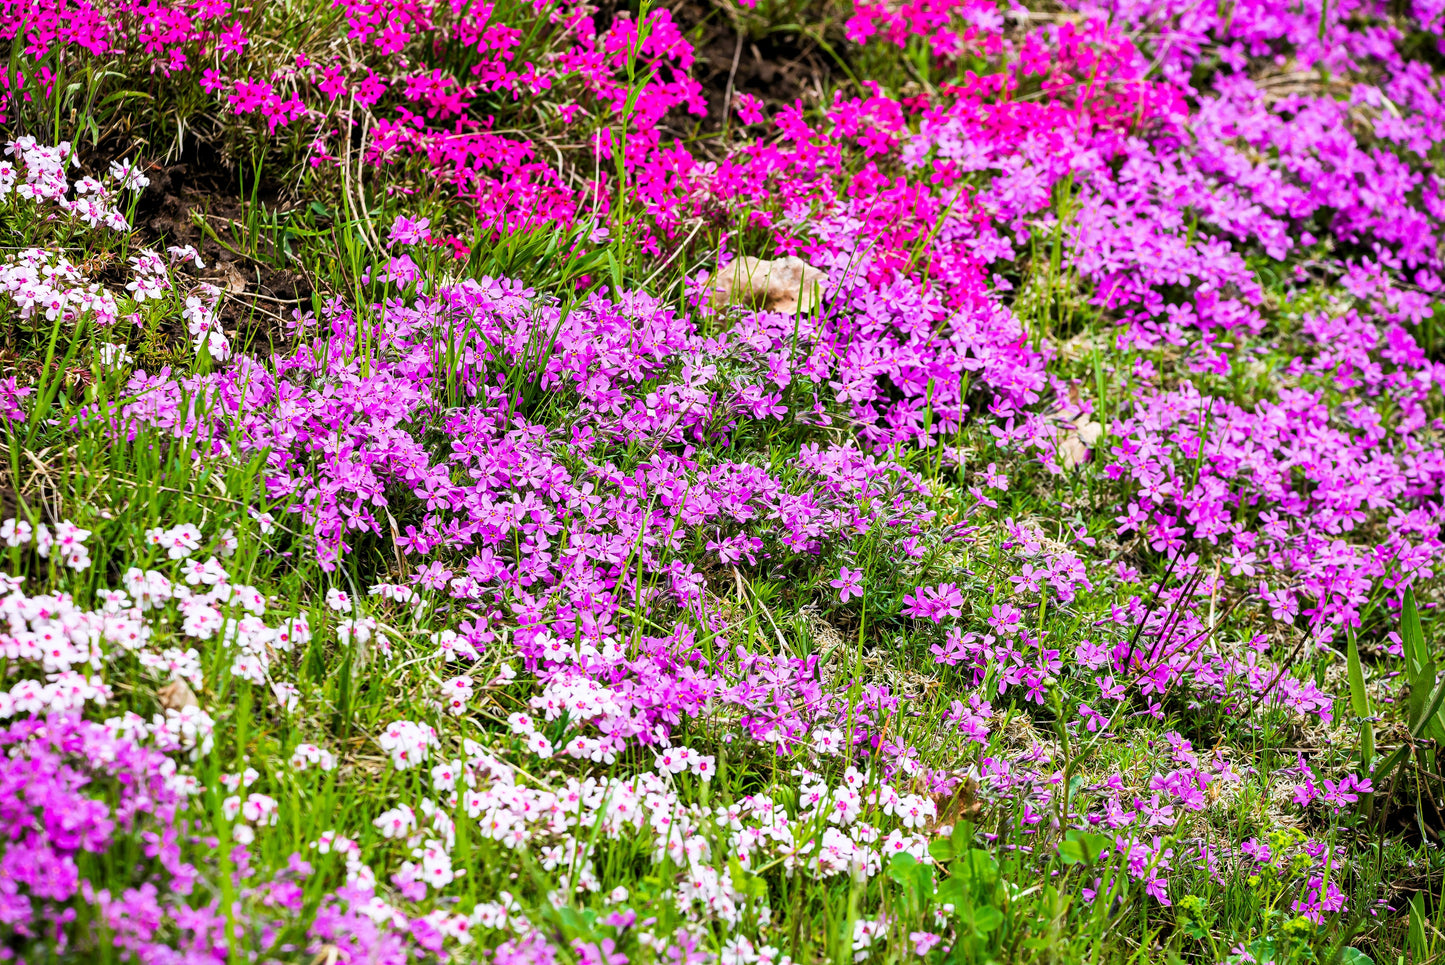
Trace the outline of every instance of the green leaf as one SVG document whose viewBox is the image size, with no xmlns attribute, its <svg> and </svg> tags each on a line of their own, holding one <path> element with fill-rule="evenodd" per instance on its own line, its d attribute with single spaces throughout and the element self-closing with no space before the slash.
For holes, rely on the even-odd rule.
<svg viewBox="0 0 1445 965">
<path fill-rule="evenodd" d="M 954 856 L 954 845 L 952 841 L 948 839 L 937 839 L 930 843 L 928 850 L 934 860 L 941 863 L 945 863 L 951 860 Z"/>
<path fill-rule="evenodd" d="M 1437 719 L 1442 704 L 1445 700 L 1445 685 L 1437 688 L 1427 704 L 1416 714 L 1415 690 L 1413 687 L 1410 698 L 1411 724 L 1410 730 L 1412 737 L 1419 738 L 1431 723 L 1438 723 Z M 1428 686 L 1420 686 L 1418 691 L 1423 695 L 1429 693 Z M 1432 677 L 1434 672 L 1434 665 L 1432 661 L 1429 666 Z M 1422 695 L 1421 702 L 1425 703 Z"/>
<path fill-rule="evenodd" d="M 109 105 L 117 101 L 127 99 L 134 99 L 153 100 L 152 95 L 144 92 L 132 90 L 123 90 L 111 94 L 105 97 L 99 102 L 99 106 L 104 107 Z"/>
<path fill-rule="evenodd" d="M 1113 843 L 1109 836 L 1097 833 L 1071 829 L 1065 833 L 1065 840 L 1060 847 L 1059 852 L 1067 864 L 1082 863 L 1092 866 L 1097 862 L 1104 851 L 1112 847 Z M 1076 859 L 1071 861 L 1065 854 L 1066 847 L 1069 855 Z"/>
<path fill-rule="evenodd" d="M 914 879 L 913 886 L 918 897 L 934 895 L 933 878 L 934 869 L 932 865 L 919 863 L 914 870 Z"/>
<path fill-rule="evenodd" d="M 1270 961 L 1274 959 L 1275 945 L 1273 939 L 1262 937 L 1249 944 L 1246 949 L 1257 961 Z"/>
<path fill-rule="evenodd" d="M 974 910 L 974 929 L 981 934 L 988 934 L 1000 926 L 1003 921 L 1003 914 L 996 908 L 990 905 L 981 907 Z"/>
<path fill-rule="evenodd" d="M 742 867 L 735 854 L 729 854 L 728 865 L 733 888 L 749 896 L 759 900 L 765 900 L 768 895 L 767 883 L 756 875 Z"/>
<path fill-rule="evenodd" d="M 991 854 L 982 849 L 974 848 L 957 864 L 962 866 L 963 873 L 971 877 L 975 883 L 988 887 L 993 885 L 999 878 L 998 864 Z"/>
<path fill-rule="evenodd" d="M 1356 636 L 1354 633 L 1349 633 L 1347 657 L 1351 700 L 1353 713 L 1358 717 L 1367 717 L 1372 715 L 1365 683 Z"/>
<path fill-rule="evenodd" d="M 1410 961 L 1420 961 L 1425 959 L 1429 951 L 1425 923 L 1427 919 L 1421 894 L 1417 891 L 1411 898 L 1409 907 L 1410 911 L 1407 938 L 1407 944 L 1409 951 L 1413 953 L 1410 957 Z"/>
<path fill-rule="evenodd" d="M 1397 767 L 1403 765 L 1404 760 L 1410 749 L 1409 745 L 1405 745 L 1398 748 L 1382 761 L 1380 765 L 1375 769 L 1375 773 L 1379 775 L 1382 780 L 1387 779 Z"/>
<path fill-rule="evenodd" d="M 1418 682 L 1424 674 L 1425 664 L 1431 661 L 1426 645 L 1413 591 L 1407 588 L 1403 597 L 1400 633 L 1402 640 L 1402 648 L 1407 664 L 1407 672 L 1412 685 Z M 1428 678 L 1433 685 L 1433 671 Z"/>
<path fill-rule="evenodd" d="M 1433 684 L 1433 663 L 1427 667 L 1420 667 L 1417 674 L 1412 677 L 1407 702 L 1407 715 L 1410 728 L 1413 734 L 1418 725 L 1422 727 Z"/>
<path fill-rule="evenodd" d="M 1061 860 L 1067 865 L 1084 864 L 1086 860 L 1083 846 L 1078 840 L 1065 840 L 1058 846 L 1058 854 Z"/>
<path fill-rule="evenodd" d="M 1374 965 L 1373 961 L 1369 956 L 1357 949 L 1352 947 L 1347 947 L 1342 950 L 1340 959 L 1341 965 Z"/>
<path fill-rule="evenodd" d="M 974 834 L 974 825 L 972 821 L 963 820 L 957 823 L 952 829 L 951 840 L 954 855 L 960 855 L 967 853 L 972 846 Z"/>
<path fill-rule="evenodd" d="M 1433 739 L 1445 740 L 1445 722 L 1439 719 L 1441 705 L 1445 698 L 1445 686 L 1435 688 L 1436 665 L 1427 646 L 1412 589 L 1407 589 L 1403 597 L 1400 632 L 1410 690 L 1407 702 L 1407 712 L 1411 735 L 1417 739 L 1428 732 Z"/>
<path fill-rule="evenodd" d="M 938 885 L 935 896 L 936 901 L 940 904 L 952 905 L 957 913 L 970 906 L 969 895 L 962 879 L 956 876 L 945 880 Z"/>
<path fill-rule="evenodd" d="M 892 854 L 889 864 L 888 874 L 892 879 L 905 886 L 913 876 L 914 869 L 918 864 L 917 860 L 910 854 L 903 852 Z"/>
</svg>

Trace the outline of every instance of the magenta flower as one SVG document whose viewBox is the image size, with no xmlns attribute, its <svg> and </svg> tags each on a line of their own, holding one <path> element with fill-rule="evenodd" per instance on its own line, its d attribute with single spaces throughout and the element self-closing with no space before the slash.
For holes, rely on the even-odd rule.
<svg viewBox="0 0 1445 965">
<path fill-rule="evenodd" d="M 850 596 L 863 597 L 863 590 L 861 582 L 862 576 L 862 570 L 850 570 L 844 565 L 840 570 L 839 578 L 832 580 L 829 585 L 840 591 L 840 600 L 845 603 L 849 600 Z"/>
<path fill-rule="evenodd" d="M 917 619 L 928 619 L 940 624 L 945 618 L 957 618 L 961 617 L 964 600 L 958 587 L 951 582 L 929 587 L 919 587 L 904 597 L 904 614 Z"/>
<path fill-rule="evenodd" d="M 744 93 L 736 95 L 735 99 L 737 115 L 744 126 L 762 123 L 766 119 L 762 109 L 762 102 L 754 95 Z"/>
</svg>

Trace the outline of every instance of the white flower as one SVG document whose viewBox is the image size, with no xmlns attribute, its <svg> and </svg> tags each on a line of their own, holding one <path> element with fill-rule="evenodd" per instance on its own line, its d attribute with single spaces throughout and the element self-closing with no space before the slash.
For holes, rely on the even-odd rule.
<svg viewBox="0 0 1445 965">
<path fill-rule="evenodd" d="M 121 368 L 129 364 L 132 358 L 129 348 L 125 344 L 107 343 L 102 343 L 99 347 L 98 355 L 102 366 L 106 368 Z"/>
<path fill-rule="evenodd" d="M 278 819 L 279 805 L 275 799 L 263 794 L 251 793 L 241 807 L 242 818 L 254 824 L 274 826 Z"/>
<path fill-rule="evenodd" d="M 8 546 L 17 547 L 29 543 L 32 536 L 32 526 L 24 520 L 9 519 L 0 524 L 0 537 Z"/>
<path fill-rule="evenodd" d="M 149 185 L 150 181 L 129 158 L 121 161 L 110 163 L 110 176 L 120 183 L 121 187 L 127 190 L 140 191 Z"/>
<path fill-rule="evenodd" d="M 393 765 L 399 770 L 405 770 L 422 763 L 427 759 L 430 748 L 438 743 L 435 731 L 429 726 L 403 720 L 394 722 L 376 739 L 382 749 L 391 755 Z"/>
<path fill-rule="evenodd" d="M 352 609 L 352 602 L 348 594 L 341 590 L 333 587 L 328 589 L 325 600 L 327 606 L 334 611 L 341 613 L 349 613 Z"/>
<path fill-rule="evenodd" d="M 330 751 L 310 743 L 304 743 L 297 746 L 290 759 L 290 765 L 294 770 L 303 771 L 314 765 L 324 772 L 328 772 L 334 770 L 336 766 L 336 758 Z"/>
<path fill-rule="evenodd" d="M 461 765 L 459 761 L 439 763 L 431 769 L 431 776 L 433 781 L 434 789 L 440 793 L 449 793 L 454 790 L 456 781 L 461 772 Z"/>
<path fill-rule="evenodd" d="M 167 251 L 172 264 L 187 260 L 192 261 L 195 267 L 200 269 L 205 267 L 198 251 L 191 245 L 183 246 L 168 246 Z"/>
<path fill-rule="evenodd" d="M 417 827 L 415 812 L 409 806 L 403 804 L 385 812 L 372 822 L 385 838 L 395 838 L 404 837 Z"/>
<path fill-rule="evenodd" d="M 814 750 L 821 755 L 834 755 L 840 753 L 843 743 L 843 732 L 839 729 L 820 728 L 814 730 L 812 737 Z"/>
</svg>

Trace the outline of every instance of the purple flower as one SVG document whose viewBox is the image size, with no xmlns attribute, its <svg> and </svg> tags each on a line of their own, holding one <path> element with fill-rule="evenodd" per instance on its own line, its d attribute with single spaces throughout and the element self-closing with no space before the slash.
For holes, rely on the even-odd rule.
<svg viewBox="0 0 1445 965">
<path fill-rule="evenodd" d="M 863 574 L 861 570 L 850 570 L 845 566 L 840 568 L 840 574 L 838 578 L 830 581 L 829 585 L 840 591 L 840 601 L 846 603 L 851 596 L 863 597 L 863 590 L 861 582 Z"/>
<path fill-rule="evenodd" d="M 388 233 L 388 240 L 391 246 L 418 244 L 427 239 L 431 220 L 423 218 L 413 220 L 404 215 L 397 215 Z"/>
</svg>

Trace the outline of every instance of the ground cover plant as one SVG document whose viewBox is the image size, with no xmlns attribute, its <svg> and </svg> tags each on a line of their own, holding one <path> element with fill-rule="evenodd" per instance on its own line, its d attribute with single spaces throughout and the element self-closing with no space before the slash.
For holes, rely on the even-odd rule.
<svg viewBox="0 0 1445 965">
<path fill-rule="evenodd" d="M 1439 637 L 1445 557 L 1445 181 L 1445 11 L 1428 0 L 1221 3 L 757 0 L 621 5 L 403 0 L 2 0 L 0 468 L 0 957 L 18 962 L 493 962 L 505 965 L 1079 962 L 1382 963 L 1445 961 L 1445 686 Z"/>
</svg>

